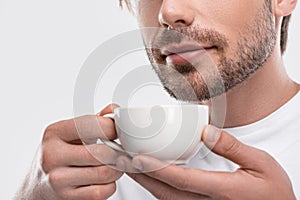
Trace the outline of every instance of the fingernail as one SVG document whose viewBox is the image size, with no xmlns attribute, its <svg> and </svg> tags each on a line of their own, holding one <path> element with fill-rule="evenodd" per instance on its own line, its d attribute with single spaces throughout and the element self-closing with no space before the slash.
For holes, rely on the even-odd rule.
<svg viewBox="0 0 300 200">
<path fill-rule="evenodd" d="M 101 111 L 97 113 L 96 112 L 96 116 L 101 116 Z"/>
<path fill-rule="evenodd" d="M 135 169 L 142 171 L 143 170 L 143 166 L 141 162 L 142 161 L 137 160 L 133 160 L 132 164 Z"/>
<path fill-rule="evenodd" d="M 206 139 L 205 137 L 206 142 L 211 143 L 216 143 L 220 137 L 221 130 L 215 127 L 215 126 L 210 125 L 205 128 L 206 135 Z"/>
</svg>

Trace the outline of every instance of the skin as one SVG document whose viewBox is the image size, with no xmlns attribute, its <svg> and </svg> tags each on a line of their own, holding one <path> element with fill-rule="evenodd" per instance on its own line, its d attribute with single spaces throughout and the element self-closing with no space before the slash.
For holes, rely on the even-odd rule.
<svg viewBox="0 0 300 200">
<path fill-rule="evenodd" d="M 187 101 L 194 101 L 194 103 L 202 103 L 202 101 L 210 99 L 228 91 L 248 78 L 251 74 L 259 69 L 267 60 L 274 48 L 276 35 L 272 12 L 270 11 L 271 1 L 267 0 L 261 7 L 255 11 L 249 21 L 245 20 L 240 24 L 241 28 L 232 27 L 229 31 L 235 30 L 235 35 L 234 40 L 217 27 L 211 26 L 204 26 L 201 24 L 193 23 L 188 26 L 177 26 L 169 24 L 173 31 L 166 31 L 159 34 L 153 38 L 144 37 L 144 41 L 150 46 L 146 50 L 154 68 L 168 92 L 178 100 Z M 168 49 L 168 45 L 183 44 L 188 42 L 195 43 L 196 46 L 202 46 L 206 47 L 206 53 L 197 51 L 192 51 L 178 55 L 183 56 L 190 60 L 190 64 L 183 60 L 179 60 L 171 56 L 166 57 L 161 49 Z M 183 76 L 189 82 L 190 86 L 194 91 L 196 98 L 193 96 L 193 92 L 187 91 L 188 85 L 182 83 L 185 79 L 181 80 L 177 77 Z M 145 6 L 142 4 L 149 4 L 149 2 L 140 1 L 140 7 Z M 181 20 L 183 23 L 188 20 Z M 178 33 L 182 33 L 182 38 Z"/>
<path fill-rule="evenodd" d="M 118 168 L 118 160 L 125 156 L 111 149 L 105 145 L 95 145 L 97 138 L 115 139 L 116 135 L 113 121 L 110 118 L 102 117 L 104 114 L 111 113 L 115 105 L 109 105 L 97 115 L 84 116 L 73 119 L 65 120 L 52 124 L 46 128 L 39 153 L 36 157 L 31 170 L 26 179 L 23 186 L 20 190 L 15 199 L 50 200 L 93 200 L 106 199 L 114 193 L 116 189 L 115 181 L 121 177 L 123 173 Z"/>
<path fill-rule="evenodd" d="M 155 196 L 156 198 L 164 200 L 197 199 L 214 199 L 218 200 L 222 199 L 239 200 L 237 199 L 254 200 L 272 199 L 276 200 L 291 199 L 296 199 L 293 192 L 291 184 L 287 175 L 281 167 L 270 155 L 265 152 L 243 144 L 227 133 L 219 130 L 211 126 L 207 126 L 203 133 L 203 140 L 208 147 L 211 147 L 213 152 L 222 156 L 234 162 L 240 166 L 235 172 L 213 172 L 196 169 L 185 168 L 175 165 L 167 165 L 161 161 L 157 160 L 153 158 L 140 155 L 133 159 L 132 164 L 134 167 L 145 173 L 131 173 L 128 175 L 138 182 Z"/>
<path fill-rule="evenodd" d="M 259 1 L 224 1 L 215 3 L 214 1 L 202 1 L 200 4 L 197 0 L 186 2 L 182 2 L 173 0 L 157 1 L 146 1 L 140 0 L 138 16 L 140 27 L 155 27 L 164 28 L 170 26 L 174 28 L 179 27 L 201 27 L 209 29 L 213 29 L 222 34 L 227 38 L 228 46 L 225 50 L 224 57 L 235 59 L 237 44 L 242 35 L 249 38 L 252 35 L 250 30 L 244 30 L 246 25 L 255 30 L 256 28 L 253 19 L 260 12 L 264 2 L 263 0 Z M 279 40 L 277 39 L 274 47 L 267 61 L 253 75 L 248 78 L 241 84 L 237 85 L 225 94 L 214 98 L 214 112 L 211 113 L 211 123 L 219 127 L 232 127 L 245 125 L 260 120 L 268 115 L 285 103 L 299 91 L 299 85 L 291 80 L 286 73 L 281 57 L 280 46 Z M 296 5 L 296 1 L 292 0 L 282 1 L 272 1 L 272 11 L 273 28 L 278 38 L 280 35 L 280 28 L 282 17 L 291 12 Z M 208 52 L 214 62 L 219 64 L 221 57 L 221 52 Z M 226 98 L 226 116 L 218 116 L 219 110 L 223 108 L 222 101 Z M 213 102 L 209 101 L 203 103 L 210 105 Z M 225 123 L 222 121 L 225 117 Z M 170 74 L 169 70 L 166 74 Z"/>
<path fill-rule="evenodd" d="M 238 164 L 240 168 L 234 172 L 213 172 L 196 169 L 186 169 L 176 165 L 172 165 L 162 168 L 166 164 L 161 161 L 141 155 L 137 156 L 131 160 L 124 156 L 103 145 L 91 145 L 97 138 L 104 138 L 115 139 L 116 135 L 113 120 L 101 116 L 107 113 L 111 113 L 114 105 L 108 105 L 99 115 L 87 116 L 61 121 L 50 125 L 45 131 L 40 150 L 35 159 L 33 166 L 15 199 L 50 200 L 63 200 L 106 199 L 114 193 L 116 189 L 115 181 L 119 179 L 123 173 L 118 170 L 137 172 L 127 174 L 158 198 L 163 200 L 174 199 L 279 199 L 296 199 L 289 179 L 282 167 L 267 153 L 241 143 L 227 133 L 219 130 L 211 125 L 205 128 L 202 135 L 202 140 L 213 152 Z M 140 8 L 139 22 L 141 27 L 168 27 L 200 25 L 207 28 L 213 28 L 225 35 L 231 48 L 226 51 L 226 55 L 231 57 L 236 47 L 235 41 L 244 24 L 251 21 L 261 6 L 263 1 L 230 0 L 226 1 L 217 1 L 205 0 L 200 2 L 196 0 L 183 1 L 175 0 L 147 0 Z M 211 112 L 211 124 L 218 126 L 233 127 L 248 124 L 261 119 L 280 107 L 295 95 L 300 90 L 299 85 L 290 80 L 284 69 L 281 56 L 279 43 L 278 39 L 273 50 L 267 61 L 251 76 L 247 80 L 231 89 L 226 93 L 227 111 L 224 125 L 214 112 L 218 112 L 218 108 Z M 296 4 L 296 0 L 273 0 L 272 5 L 274 28 L 279 39 L 279 29 L 282 18 L 292 12 Z M 215 102 L 222 101 L 222 95 L 215 98 Z M 218 60 L 218 54 L 214 54 L 213 59 Z M 103 129 L 99 133 L 98 124 Z M 211 101 L 207 101 L 206 104 L 210 105 Z M 83 145 L 82 141 L 90 145 Z M 88 137 L 83 133 L 89 133 Z M 154 171 L 150 169 L 160 169 Z"/>
<path fill-rule="evenodd" d="M 212 132 L 219 132 L 220 134 L 212 145 L 208 144 L 207 139 L 209 128 L 205 129 L 202 139 L 212 148 L 212 151 L 232 161 L 240 166 L 235 172 L 230 173 L 205 171 L 197 169 L 185 169 L 175 165 L 164 167 L 165 163 L 152 158 L 140 155 L 133 159 L 132 165 L 143 173 L 129 173 L 129 175 L 159 199 L 295 199 L 289 178 L 277 162 L 267 153 L 241 143 L 224 132 L 211 128 Z M 222 105 L 224 94 L 213 99 L 220 105 L 210 113 L 212 124 L 223 127 L 232 127 L 246 125 L 262 119 L 283 105 L 299 91 L 299 85 L 291 80 L 285 72 L 281 56 L 279 40 L 278 39 L 267 61 L 251 76 L 247 80 L 228 91 L 225 97 L 227 101 L 227 110 L 224 124 L 217 114 Z M 155 1 L 141 1 L 138 16 L 141 27 L 155 26 L 160 27 L 185 27 L 201 25 L 206 28 L 213 28 L 225 35 L 231 48 L 225 52 L 226 57 L 231 57 L 239 37 L 237 33 L 241 33 L 243 25 L 250 21 L 262 5 L 262 1 L 220 1 L 216 3 L 212 1 L 177 1 L 173 0 Z M 279 39 L 279 29 L 282 17 L 288 14 L 294 9 L 296 1 L 282 0 L 280 1 L 272 1 L 273 27 Z M 210 55 L 214 61 L 218 63 L 218 55 Z M 211 101 L 203 102 L 210 105 Z M 163 169 L 152 171 L 160 167 Z"/>
</svg>

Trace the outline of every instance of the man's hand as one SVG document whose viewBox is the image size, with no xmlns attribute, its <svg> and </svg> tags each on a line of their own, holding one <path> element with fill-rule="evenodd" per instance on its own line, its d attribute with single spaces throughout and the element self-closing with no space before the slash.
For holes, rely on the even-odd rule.
<svg viewBox="0 0 300 200">
<path fill-rule="evenodd" d="M 130 176 L 148 190 L 156 197 L 161 200 L 192 199 L 207 199 L 254 200 L 265 200 L 269 199 L 276 200 L 296 200 L 291 183 L 286 173 L 282 168 L 268 153 L 246 145 L 242 143 L 227 133 L 219 130 L 212 126 L 207 126 L 202 135 L 202 139 L 207 146 L 215 153 L 232 161 L 240 166 L 235 172 L 215 172 L 196 169 L 189 169 L 174 165 L 169 165 L 163 168 L 159 166 L 166 166 L 166 164 L 153 158 L 148 157 L 141 155 L 135 157 L 131 164 L 144 173 L 129 173 Z M 154 171 L 150 169 L 160 169 Z"/>
<path fill-rule="evenodd" d="M 105 145 L 95 144 L 98 138 L 116 139 L 116 134 L 113 120 L 109 118 L 101 117 L 105 114 L 112 112 L 112 106 L 108 106 L 98 115 L 78 117 L 74 119 L 61 121 L 50 125 L 46 130 L 43 137 L 40 153 L 36 161 L 38 167 L 33 168 L 24 185 L 18 195 L 17 200 L 25 199 L 38 200 L 94 200 L 106 199 L 114 193 L 116 189 L 115 181 L 121 177 L 123 173 L 118 170 L 107 165 L 116 165 L 119 154 Z"/>
</svg>

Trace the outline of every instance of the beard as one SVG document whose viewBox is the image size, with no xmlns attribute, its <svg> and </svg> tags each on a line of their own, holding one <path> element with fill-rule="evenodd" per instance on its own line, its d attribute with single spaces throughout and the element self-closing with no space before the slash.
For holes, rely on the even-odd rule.
<svg viewBox="0 0 300 200">
<path fill-rule="evenodd" d="M 182 27 L 171 30 L 165 30 L 159 31 L 146 47 L 146 51 L 153 68 L 161 81 L 165 89 L 171 96 L 178 100 L 188 102 L 202 102 L 225 93 L 244 81 L 252 74 L 260 68 L 269 58 L 274 48 L 276 41 L 276 36 L 275 27 L 272 16 L 271 0 L 266 0 L 262 8 L 258 13 L 251 24 L 246 25 L 241 33 L 239 33 L 239 38 L 232 57 L 226 57 L 225 53 L 229 46 L 226 36 L 212 29 L 206 29 L 198 27 Z M 188 61 L 186 64 L 168 64 L 166 61 L 166 56 L 161 53 L 161 49 L 166 46 L 172 44 L 178 44 L 184 41 L 192 41 L 198 44 L 209 44 L 213 46 L 219 58 L 218 63 L 214 63 L 209 56 L 201 56 L 198 62 L 193 63 Z"/>
</svg>

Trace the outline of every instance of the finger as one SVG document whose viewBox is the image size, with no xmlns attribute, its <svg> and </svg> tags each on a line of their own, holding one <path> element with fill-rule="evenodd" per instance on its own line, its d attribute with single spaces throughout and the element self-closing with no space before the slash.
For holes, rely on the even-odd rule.
<svg viewBox="0 0 300 200">
<path fill-rule="evenodd" d="M 72 166 L 89 166 L 110 165 L 115 165 L 116 161 L 119 156 L 123 155 L 123 153 L 119 152 L 116 151 L 105 145 L 95 144 L 93 145 L 84 145 L 86 146 L 81 145 L 77 145 L 69 146 L 69 151 L 71 153 L 67 156 L 62 156 L 63 165 Z"/>
<path fill-rule="evenodd" d="M 199 194 L 183 191 L 179 189 L 174 188 L 171 186 L 167 184 L 155 179 L 140 173 L 141 174 L 133 173 L 127 173 L 130 177 L 141 185 L 154 195 L 157 199 L 165 200 L 169 199 L 176 200 L 180 200 L 184 199 L 195 200 L 209 199 L 207 196 Z"/>
<path fill-rule="evenodd" d="M 95 141 L 99 138 L 114 139 L 116 138 L 116 134 L 115 130 L 114 123 L 111 119 L 99 116 L 93 115 L 87 115 L 89 116 L 76 117 L 78 118 L 58 122 L 47 127 L 44 134 L 43 142 L 50 141 L 53 137 L 57 137 L 62 140 L 66 142 L 76 141 L 76 140 L 80 139 L 84 141 L 89 141 L 93 140 Z"/>
<path fill-rule="evenodd" d="M 140 171 L 139 171 L 132 166 L 132 158 L 130 156 L 126 155 L 122 155 L 118 157 L 116 163 L 116 168 L 121 171 L 123 172 L 132 173 L 140 173 Z"/>
<path fill-rule="evenodd" d="M 118 107 L 121 107 L 117 104 L 110 104 L 108 105 L 102 110 L 97 114 L 100 116 L 102 116 L 106 114 L 113 113 L 113 110 Z"/>
<path fill-rule="evenodd" d="M 143 172 L 148 176 L 158 180 L 167 184 L 177 189 L 190 192 L 199 193 L 203 195 L 208 195 L 212 194 L 219 188 L 224 188 L 224 180 L 229 180 L 232 175 L 231 173 L 223 172 L 214 172 L 195 169 L 182 168 L 182 167 L 175 165 L 167 164 L 154 158 L 142 155 L 140 155 L 133 158 L 132 165 Z"/>
<path fill-rule="evenodd" d="M 114 121 L 109 118 L 104 117 L 100 116 L 91 116 L 87 118 L 80 117 L 74 119 L 77 131 L 79 136 L 80 136 L 81 140 L 86 141 L 86 143 L 89 143 L 89 141 L 93 141 L 93 139 L 97 139 L 102 138 L 110 140 L 116 139 L 116 132 L 115 128 Z"/>
<path fill-rule="evenodd" d="M 108 166 L 100 166 L 96 167 L 64 167 L 58 168 L 54 170 L 49 173 L 49 180 L 55 188 L 71 187 L 75 188 L 90 185 L 96 185 L 113 183 L 121 177 L 123 173 L 112 168 Z"/>
<path fill-rule="evenodd" d="M 97 145 L 99 144 L 91 145 L 75 145 L 59 144 L 63 142 L 60 141 L 60 143 L 54 144 L 45 144 L 42 150 L 42 156 L 41 165 L 43 169 L 46 173 L 50 172 L 53 168 L 64 166 L 75 166 L 80 167 L 91 166 L 114 165 L 118 157 L 124 154 L 117 152 L 105 145 Z M 61 148 L 54 148 L 58 146 Z"/>
<path fill-rule="evenodd" d="M 116 190 L 116 184 L 114 183 L 109 183 L 111 184 L 101 185 L 94 185 L 81 187 L 74 189 L 69 189 L 65 191 L 62 191 L 60 197 L 61 195 L 64 199 L 81 200 L 93 200 L 108 199 Z"/>
<path fill-rule="evenodd" d="M 207 146 L 215 153 L 230 160 L 244 168 L 255 170 L 263 170 L 265 167 L 265 163 L 269 162 L 271 157 L 265 152 L 255 148 L 242 143 L 234 137 L 227 133 L 209 124 L 204 130 L 202 135 L 202 139 Z"/>
</svg>

